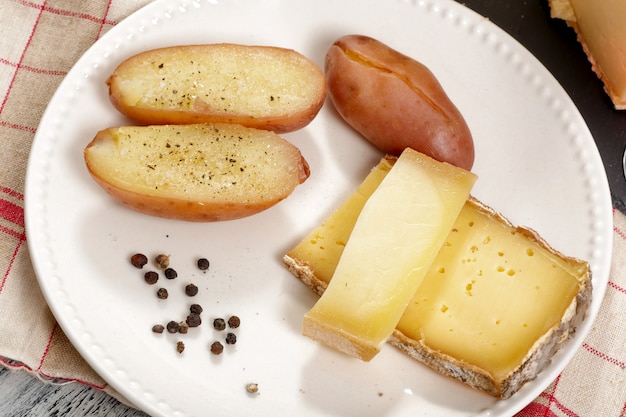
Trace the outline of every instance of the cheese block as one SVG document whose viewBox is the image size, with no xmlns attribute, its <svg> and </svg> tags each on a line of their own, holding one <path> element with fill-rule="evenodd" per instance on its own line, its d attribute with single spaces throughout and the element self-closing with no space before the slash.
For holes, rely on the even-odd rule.
<svg viewBox="0 0 626 417">
<path fill-rule="evenodd" d="M 562 19 L 577 32 L 577 37 L 591 64 L 593 70 L 601 80 L 616 109 L 621 110 L 626 109 L 626 23 L 626 3 L 622 0 L 549 0 L 551 17 Z"/>
<path fill-rule="evenodd" d="M 305 316 L 303 324 L 303 334 L 345 353 L 366 361 L 371 360 L 390 336 L 416 290 L 422 281 L 467 198 L 476 180 L 475 174 L 447 163 L 442 163 L 412 149 L 407 148 L 365 202 L 351 231 L 330 283 L 321 298 Z"/>
<path fill-rule="evenodd" d="M 514 226 L 504 217 L 471 196 L 466 202 L 427 273 L 398 322 L 389 342 L 407 354 L 445 375 L 456 379 L 499 398 L 508 398 L 540 373 L 549 363 L 554 354 L 582 321 L 591 299 L 591 273 L 588 262 L 564 255 L 553 248 L 533 230 Z M 283 260 L 288 269 L 305 284 L 319 294 L 323 294 L 333 275 L 353 226 L 368 198 L 385 176 L 394 162 L 393 158 L 386 157 L 376 166 L 359 187 L 336 211 L 284 256 Z"/>
</svg>

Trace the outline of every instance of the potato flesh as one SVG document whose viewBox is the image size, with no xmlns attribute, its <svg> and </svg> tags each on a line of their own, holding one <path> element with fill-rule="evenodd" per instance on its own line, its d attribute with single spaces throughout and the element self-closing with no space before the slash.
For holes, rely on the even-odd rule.
<svg viewBox="0 0 626 417">
<path fill-rule="evenodd" d="M 224 201 L 231 203 L 257 203 L 289 194 L 302 180 L 302 158 L 298 150 L 273 133 L 230 126 L 223 128 L 213 125 L 195 125 L 175 126 L 164 126 L 136 127 L 131 126 L 115 129 L 107 139 L 96 141 L 89 149 L 90 168 L 94 173 L 116 187 L 151 196 L 211 202 Z"/>
<path fill-rule="evenodd" d="M 204 53 L 199 49 L 197 54 L 192 47 L 170 48 L 143 54 L 127 62 L 116 71 L 123 100 L 129 105 L 162 109 L 211 111 L 227 114 L 244 114 L 255 117 L 266 117 L 293 113 L 307 109 L 311 106 L 311 97 L 318 97 L 320 89 L 319 75 L 310 62 L 290 51 L 274 48 L 248 47 L 233 45 L 215 45 Z"/>
</svg>

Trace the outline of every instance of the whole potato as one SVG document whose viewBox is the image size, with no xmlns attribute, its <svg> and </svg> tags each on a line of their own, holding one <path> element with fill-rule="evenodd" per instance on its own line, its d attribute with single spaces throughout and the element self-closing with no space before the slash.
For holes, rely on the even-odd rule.
<svg viewBox="0 0 626 417">
<path fill-rule="evenodd" d="M 474 145 L 471 133 L 462 115 L 446 94 L 439 82 L 426 66 L 372 38 L 360 35 L 347 35 L 336 40 L 326 53 L 325 70 L 329 95 L 337 110 L 345 121 L 383 152 L 398 156 L 405 148 L 409 147 L 442 161 L 470 170 L 474 161 Z"/>
</svg>

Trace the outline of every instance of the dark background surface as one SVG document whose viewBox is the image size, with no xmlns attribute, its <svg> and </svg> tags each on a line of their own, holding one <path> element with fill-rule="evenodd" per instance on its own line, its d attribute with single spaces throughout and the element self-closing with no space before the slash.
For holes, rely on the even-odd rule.
<svg viewBox="0 0 626 417">
<path fill-rule="evenodd" d="M 626 142 L 626 110 L 616 111 L 603 89 L 603 85 L 592 71 L 591 65 L 576 38 L 576 33 L 561 20 L 550 18 L 548 0 L 456 0 L 460 3 L 487 18 L 512 36 L 534 55 L 553 75 L 560 83 L 575 103 L 586 122 L 594 138 L 604 163 L 611 191 L 614 206 L 626 213 L 626 181 L 622 167 L 622 160 Z"/>
</svg>

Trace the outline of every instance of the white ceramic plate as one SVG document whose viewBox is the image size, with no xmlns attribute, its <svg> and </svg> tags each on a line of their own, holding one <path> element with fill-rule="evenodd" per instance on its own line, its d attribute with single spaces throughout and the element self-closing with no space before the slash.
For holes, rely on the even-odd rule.
<svg viewBox="0 0 626 417">
<path fill-rule="evenodd" d="M 296 415 L 301 416 L 511 416 L 534 398 L 560 373 L 582 342 L 598 310 L 608 278 L 612 235 L 611 206 L 605 173 L 591 135 L 576 108 L 553 77 L 528 52 L 492 23 L 454 2 L 445 0 L 228 0 L 167 0 L 154 2 L 114 27 L 79 60 L 50 102 L 33 144 L 26 185 L 26 210 L 28 241 L 40 284 L 55 315 L 76 348 L 103 378 L 141 409 L 156 416 Z M 368 34 L 422 61 L 433 70 L 474 131 L 477 158 L 474 169 L 480 177 L 473 194 L 520 224 L 533 227 L 562 252 L 589 260 L 594 272 L 595 297 L 586 322 L 543 374 L 508 401 L 499 401 L 440 376 L 388 346 L 369 364 L 347 358 L 300 336 L 301 319 L 317 298 L 282 267 L 280 257 L 349 195 L 381 155 L 339 120 L 329 102 L 309 127 L 285 136 L 300 148 L 311 165 L 312 176 L 285 201 L 263 213 L 242 220 L 210 224 L 191 224 L 143 216 L 116 205 L 88 176 L 81 151 L 99 129 L 128 122 L 110 106 L 104 81 L 121 60 L 145 49 L 176 44 L 228 41 L 249 44 L 272 44 L 296 49 L 322 65 L 325 51 L 335 38 L 348 33 Z M 133 252 L 171 254 L 179 279 L 160 283 L 170 290 L 170 298 L 162 302 L 128 261 Z M 213 317 L 238 314 L 242 321 L 237 342 L 218 357 L 209 354 L 209 343 L 224 337 L 209 326 Z M 152 334 L 151 325 L 184 318 L 191 301 L 204 306 L 204 324 L 186 335 Z M 201 292 L 193 300 L 182 294 L 185 283 L 196 282 Z M 209 273 L 200 273 L 193 262 L 202 255 L 212 261 Z M 249 382 L 259 383 L 259 395 L 249 395 L 244 387 Z M 177 354 L 174 345 L 178 338 L 186 343 L 184 354 Z"/>
</svg>

